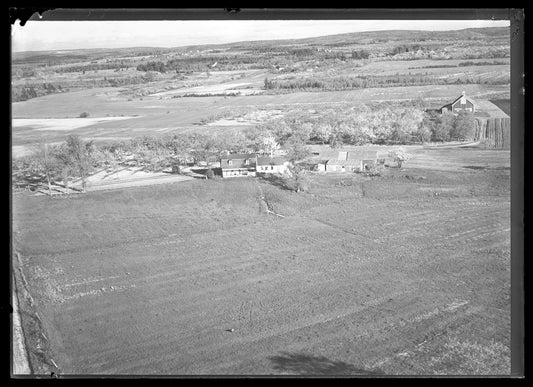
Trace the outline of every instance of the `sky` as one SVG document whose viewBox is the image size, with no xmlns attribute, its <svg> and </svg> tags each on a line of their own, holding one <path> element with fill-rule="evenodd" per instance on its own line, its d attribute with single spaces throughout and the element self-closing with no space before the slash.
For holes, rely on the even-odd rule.
<svg viewBox="0 0 533 387">
<path fill-rule="evenodd" d="M 93 48 L 160 47 L 175 47 L 191 45 L 230 43 L 240 41 L 288 39 L 295 39 L 353 32 L 385 30 L 453 30 L 468 28 L 493 27 L 506 27 L 510 25 L 508 20 L 327 20 L 229 20 L 141 21 L 49 21 L 29 20 L 22 28 L 18 20 L 11 28 L 12 52 L 50 50 L 63 50 Z"/>
</svg>

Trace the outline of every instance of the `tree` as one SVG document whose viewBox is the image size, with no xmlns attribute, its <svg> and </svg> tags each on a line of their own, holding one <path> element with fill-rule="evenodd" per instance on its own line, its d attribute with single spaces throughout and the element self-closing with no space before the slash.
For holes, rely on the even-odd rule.
<svg viewBox="0 0 533 387">
<path fill-rule="evenodd" d="M 397 161 L 398 168 L 402 168 L 402 166 L 403 162 L 409 160 L 412 156 L 408 153 L 402 148 L 397 148 L 399 149 L 392 150 L 388 153 L 389 157 L 391 157 L 396 163 Z"/>
<path fill-rule="evenodd" d="M 453 128 L 455 120 L 455 116 L 452 113 L 446 112 L 436 118 L 435 123 L 432 127 L 432 141 L 449 141 L 451 132 Z"/>
<path fill-rule="evenodd" d="M 272 134 L 268 133 L 262 138 L 263 148 L 264 152 L 270 154 L 270 157 L 274 157 L 273 156 L 274 151 L 280 150 L 280 146 L 276 139 Z"/>
<path fill-rule="evenodd" d="M 85 143 L 78 135 L 69 135 L 64 143 L 63 143 L 57 156 L 63 167 L 63 171 L 68 171 L 76 173 L 81 178 L 82 184 L 82 191 L 86 193 L 86 180 L 92 168 L 91 148 L 94 146 L 92 142 Z"/>
<path fill-rule="evenodd" d="M 285 184 L 291 189 L 298 193 L 308 190 L 309 180 L 307 176 L 307 170 L 303 166 L 295 164 L 291 164 L 288 168 L 287 176 L 285 179 Z"/>
<path fill-rule="evenodd" d="M 472 139 L 475 133 L 476 123 L 473 113 L 461 111 L 455 119 L 453 127 L 451 131 L 450 136 L 452 139 L 462 141 Z"/>
<path fill-rule="evenodd" d="M 286 158 L 293 163 L 303 161 L 309 157 L 311 153 L 308 147 L 306 147 L 304 143 L 296 140 L 291 140 L 286 145 L 287 153 Z"/>
<path fill-rule="evenodd" d="M 310 139 L 316 141 L 320 142 L 323 144 L 327 143 L 330 139 L 333 131 L 333 129 L 330 124 L 316 124 L 313 128 L 310 134 Z"/>
<path fill-rule="evenodd" d="M 264 80 L 264 89 L 272 89 L 274 86 L 273 82 L 266 77 Z"/>
<path fill-rule="evenodd" d="M 430 141 L 431 139 L 432 133 L 429 127 L 428 127 L 423 124 L 415 131 L 414 135 L 414 139 L 421 143 L 425 143 Z"/>
<path fill-rule="evenodd" d="M 54 153 L 54 149 L 45 143 L 40 143 L 35 146 L 31 155 L 23 160 L 21 169 L 24 175 L 24 180 L 37 181 L 41 181 L 44 179 L 47 183 L 49 195 L 52 195 L 51 185 L 53 180 L 55 180 L 59 175 L 61 171 L 60 165 Z"/>
</svg>

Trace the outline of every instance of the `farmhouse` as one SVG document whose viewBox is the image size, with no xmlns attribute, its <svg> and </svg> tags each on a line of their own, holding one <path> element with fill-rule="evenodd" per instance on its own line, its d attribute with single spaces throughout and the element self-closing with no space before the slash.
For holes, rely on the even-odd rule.
<svg viewBox="0 0 533 387">
<path fill-rule="evenodd" d="M 287 171 L 289 163 L 285 158 L 281 157 L 270 157 L 257 157 L 256 169 L 257 173 L 283 173 Z"/>
<path fill-rule="evenodd" d="M 326 154 L 321 155 L 321 159 L 317 165 L 317 170 L 324 172 L 350 172 L 366 170 L 376 166 L 378 159 L 378 155 L 377 150 L 355 150 L 353 151 L 340 151 L 330 157 Z"/>
<path fill-rule="evenodd" d="M 456 99 L 452 102 L 441 107 L 440 109 L 440 113 L 451 112 L 456 114 L 462 111 L 473 113 L 475 112 L 475 108 L 474 104 L 471 100 L 466 97 L 465 91 L 463 91 L 461 96 Z"/>
<path fill-rule="evenodd" d="M 220 166 L 222 173 L 222 177 L 252 176 L 255 176 L 257 158 L 255 154 L 230 154 L 226 156 L 221 158 L 220 162 Z"/>
</svg>

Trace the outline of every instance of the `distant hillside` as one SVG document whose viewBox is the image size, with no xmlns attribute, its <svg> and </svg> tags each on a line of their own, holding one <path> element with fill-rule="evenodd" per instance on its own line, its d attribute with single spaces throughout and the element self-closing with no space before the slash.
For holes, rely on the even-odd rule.
<svg viewBox="0 0 533 387">
<path fill-rule="evenodd" d="M 12 63 L 17 64 L 23 63 L 32 64 L 43 63 L 60 59 L 62 62 L 67 61 L 83 61 L 100 59 L 105 56 L 129 55 L 151 55 L 163 52 L 167 52 L 169 48 L 145 47 L 131 47 L 129 48 L 119 48 L 111 49 L 107 48 L 87 49 L 65 50 L 30 51 L 24 52 L 16 52 L 12 54 Z"/>
<path fill-rule="evenodd" d="M 67 60 L 94 60 L 105 55 L 125 55 L 129 54 L 144 55 L 154 55 L 178 49 L 249 49 L 272 46 L 296 45 L 303 46 L 307 45 L 338 46 L 353 44 L 365 44 L 401 41 L 417 42 L 432 41 L 475 40 L 509 40 L 509 28 L 503 27 L 489 27 L 487 28 L 472 28 L 460 30 L 440 31 L 402 30 L 372 31 L 339 34 L 308 38 L 275 40 L 245 41 L 222 44 L 204 45 L 194 45 L 170 48 L 152 47 L 140 47 L 113 49 L 87 49 L 21 52 L 13 53 L 12 60 L 14 64 L 23 63 L 40 63 L 56 59 Z"/>
<path fill-rule="evenodd" d="M 447 40 L 505 39 L 509 39 L 509 28 L 505 27 L 489 27 L 485 28 L 471 28 L 460 30 L 438 31 L 404 30 L 396 30 L 374 31 L 347 33 L 308 38 L 294 39 L 251 41 L 244 41 L 224 44 L 210 45 L 186 46 L 190 49 L 223 48 L 246 49 L 271 45 L 275 43 L 277 45 L 323 45 L 364 44 L 395 41 L 403 41 L 407 40 L 412 41 Z"/>
</svg>

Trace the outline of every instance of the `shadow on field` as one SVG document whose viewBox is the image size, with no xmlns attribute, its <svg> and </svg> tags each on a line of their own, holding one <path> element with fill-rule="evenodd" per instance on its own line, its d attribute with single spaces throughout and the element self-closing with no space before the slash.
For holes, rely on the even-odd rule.
<svg viewBox="0 0 533 387">
<path fill-rule="evenodd" d="M 354 365 L 340 361 L 333 361 L 325 357 L 296 353 L 282 352 L 281 356 L 273 356 L 269 358 L 273 364 L 273 369 L 277 371 L 286 372 L 303 375 L 382 375 L 384 374 L 380 369 L 368 370 L 356 367 Z"/>
<path fill-rule="evenodd" d="M 287 180 L 287 179 L 279 175 L 275 174 L 258 174 L 258 178 L 259 177 L 263 180 L 275 186 L 284 190 L 291 191 L 295 190 L 294 189 Z"/>
</svg>

